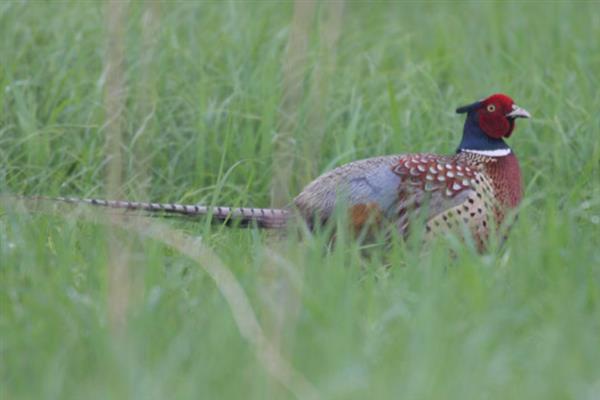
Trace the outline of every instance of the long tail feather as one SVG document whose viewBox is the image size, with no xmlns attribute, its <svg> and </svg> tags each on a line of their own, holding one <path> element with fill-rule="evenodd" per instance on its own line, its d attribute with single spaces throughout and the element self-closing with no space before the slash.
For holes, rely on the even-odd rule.
<svg viewBox="0 0 600 400">
<path fill-rule="evenodd" d="M 280 229 L 284 228 L 291 215 L 290 211 L 285 209 L 265 208 L 224 207 L 169 203 L 140 202 L 86 198 L 62 197 L 35 197 L 29 199 L 48 201 L 55 201 L 73 204 L 86 204 L 94 206 L 103 207 L 128 211 L 143 211 L 151 214 L 166 215 L 179 215 L 187 217 L 199 217 L 206 216 L 215 221 L 234 224 L 242 227 L 255 225 L 261 228 L 268 229 Z"/>
</svg>

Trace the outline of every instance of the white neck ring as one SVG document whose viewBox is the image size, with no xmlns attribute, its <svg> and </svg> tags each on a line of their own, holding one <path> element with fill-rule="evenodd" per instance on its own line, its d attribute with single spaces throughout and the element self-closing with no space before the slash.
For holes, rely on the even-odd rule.
<svg viewBox="0 0 600 400">
<path fill-rule="evenodd" d="M 481 150 L 461 149 L 462 153 L 463 152 L 471 153 L 484 156 L 491 157 L 503 157 L 508 155 L 512 152 L 510 148 L 504 148 L 506 149 L 486 150 Z"/>
</svg>

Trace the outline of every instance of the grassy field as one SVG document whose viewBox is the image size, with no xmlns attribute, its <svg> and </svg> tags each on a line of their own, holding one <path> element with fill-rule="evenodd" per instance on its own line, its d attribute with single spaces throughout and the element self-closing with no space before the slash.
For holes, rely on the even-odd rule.
<svg viewBox="0 0 600 400">
<path fill-rule="evenodd" d="M 423 151 L 454 152 L 460 138 L 463 119 L 452 110 L 494 92 L 506 92 L 535 118 L 520 122 L 509 143 L 520 157 L 527 195 L 506 246 L 481 257 L 468 246 L 449 240 L 424 249 L 414 243 L 395 242 L 361 257 L 361 247 L 341 234 L 336 247 L 328 249 L 326 235 L 291 234 L 285 239 L 255 230 L 234 230 L 201 222 L 159 221 L 122 230 L 80 219 L 21 213 L 0 204 L 0 398 L 5 399 L 325 398 L 480 399 L 599 399 L 600 391 L 600 2 L 348 2 L 345 7 L 271 2 L 227 2 L 125 3 L 6 1 L 0 3 L 0 194 L 101 196 L 119 191 L 129 199 L 231 205 L 267 206 L 290 198 L 319 173 L 347 161 L 380 154 Z M 106 137 L 122 134 L 118 163 Z M 122 173 L 118 189 L 106 178 L 109 165 Z"/>
</svg>

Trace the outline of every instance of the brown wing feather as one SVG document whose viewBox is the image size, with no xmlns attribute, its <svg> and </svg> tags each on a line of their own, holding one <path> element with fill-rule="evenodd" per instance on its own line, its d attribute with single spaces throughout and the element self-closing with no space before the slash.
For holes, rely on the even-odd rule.
<svg viewBox="0 0 600 400">
<path fill-rule="evenodd" d="M 400 233 L 406 235 L 409 230 L 410 221 L 415 218 L 415 214 L 425 212 L 424 217 L 427 222 L 426 227 L 428 236 L 448 231 L 465 232 L 465 226 L 476 237 L 477 241 L 484 241 L 487 236 L 488 217 L 493 214 L 493 192 L 487 178 L 477 167 L 464 161 L 457 157 L 426 154 L 418 154 L 402 159 L 392 170 L 401 177 L 402 183 L 399 188 L 396 225 Z"/>
</svg>

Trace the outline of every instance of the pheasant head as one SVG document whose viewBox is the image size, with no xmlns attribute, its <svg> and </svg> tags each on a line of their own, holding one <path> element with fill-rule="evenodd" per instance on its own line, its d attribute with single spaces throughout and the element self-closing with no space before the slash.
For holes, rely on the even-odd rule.
<svg viewBox="0 0 600 400">
<path fill-rule="evenodd" d="M 455 111 L 458 113 L 467 113 L 462 140 L 457 151 L 472 151 L 492 155 L 510 151 L 510 149 L 503 139 L 511 136 L 515 127 L 515 122 L 516 118 L 529 118 L 530 114 L 524 109 L 517 106 L 509 96 L 502 94 L 494 94 L 486 98 L 466 106 L 460 107 Z"/>
</svg>

